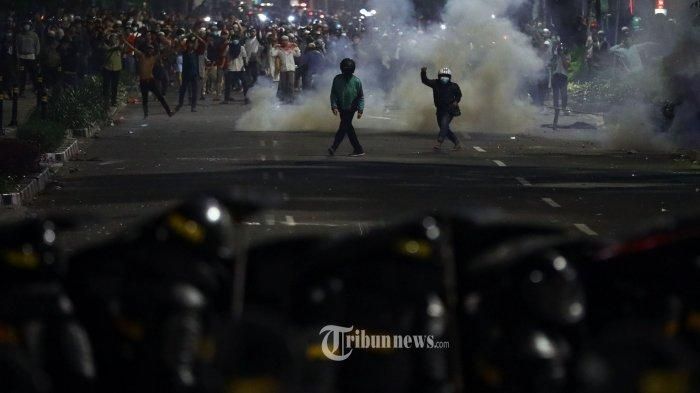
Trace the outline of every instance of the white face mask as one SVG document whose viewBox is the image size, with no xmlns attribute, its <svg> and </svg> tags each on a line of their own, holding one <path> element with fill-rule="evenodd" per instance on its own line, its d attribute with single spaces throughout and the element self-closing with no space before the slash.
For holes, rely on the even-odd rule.
<svg viewBox="0 0 700 393">
<path fill-rule="evenodd" d="M 440 82 L 443 84 L 448 84 L 450 82 L 450 78 L 448 77 L 440 77 Z"/>
</svg>

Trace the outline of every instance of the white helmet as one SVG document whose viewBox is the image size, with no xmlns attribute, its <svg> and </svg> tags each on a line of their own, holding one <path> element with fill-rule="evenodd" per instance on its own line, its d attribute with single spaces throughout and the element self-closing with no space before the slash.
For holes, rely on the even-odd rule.
<svg viewBox="0 0 700 393">
<path fill-rule="evenodd" d="M 449 68 L 445 67 L 441 69 L 439 73 L 439 76 L 443 76 L 443 75 L 452 77 L 452 72 Z"/>
</svg>

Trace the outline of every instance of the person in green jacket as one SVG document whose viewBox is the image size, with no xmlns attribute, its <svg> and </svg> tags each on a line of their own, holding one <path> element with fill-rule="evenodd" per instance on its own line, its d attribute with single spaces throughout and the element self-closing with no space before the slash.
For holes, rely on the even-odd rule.
<svg viewBox="0 0 700 393">
<path fill-rule="evenodd" d="M 108 38 L 102 45 L 102 49 L 104 52 L 104 61 L 102 70 L 103 76 L 103 95 L 105 102 L 113 107 L 117 106 L 118 88 L 119 81 L 122 68 L 122 48 L 118 34 L 111 34 Z"/>
<path fill-rule="evenodd" d="M 335 116 L 340 115 L 340 126 L 335 136 L 333 144 L 328 150 L 328 155 L 333 156 L 346 134 L 353 148 L 353 153 L 349 156 L 354 157 L 363 156 L 365 153 L 358 139 L 352 124 L 353 119 L 356 112 L 358 113 L 357 119 L 361 119 L 364 111 L 364 95 L 361 80 L 353 75 L 356 67 L 355 62 L 351 59 L 347 58 L 341 61 L 340 66 L 342 73 L 336 76 L 333 82 L 330 99 L 332 111 Z"/>
</svg>

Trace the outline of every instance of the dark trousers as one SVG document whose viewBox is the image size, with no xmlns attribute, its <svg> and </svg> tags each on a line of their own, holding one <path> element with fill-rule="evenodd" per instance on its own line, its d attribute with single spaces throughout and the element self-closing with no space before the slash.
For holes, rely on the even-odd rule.
<svg viewBox="0 0 700 393">
<path fill-rule="evenodd" d="M 225 76 L 225 84 L 224 93 L 225 101 L 231 101 L 231 91 L 233 86 L 239 83 L 242 87 L 244 95 L 244 97 L 247 97 L 248 87 L 249 87 L 245 80 L 244 73 L 243 71 L 226 71 Z"/>
<path fill-rule="evenodd" d="M 120 71 L 112 71 L 105 69 L 102 70 L 103 76 L 103 96 L 105 103 L 109 102 L 112 106 L 116 106 L 117 104 L 118 85 L 120 77 Z"/>
<path fill-rule="evenodd" d="M 255 84 L 257 81 L 259 74 L 259 66 L 257 61 L 249 61 L 248 65 L 247 66 L 247 72 L 249 73 L 251 82 L 250 83 L 251 86 Z"/>
<path fill-rule="evenodd" d="M 554 74 L 552 77 L 553 103 L 556 109 L 562 109 L 566 110 L 568 102 L 568 77 L 564 75 L 560 74 Z"/>
<path fill-rule="evenodd" d="M 438 138 L 438 142 L 440 143 L 444 142 L 445 138 L 449 139 L 453 143 L 454 143 L 457 147 L 460 143 L 456 135 L 451 129 L 450 126 L 453 117 L 448 110 L 442 110 L 437 112 L 437 121 L 440 128 Z"/>
<path fill-rule="evenodd" d="M 155 79 L 150 79 L 148 80 L 142 80 L 140 83 L 140 89 L 142 97 L 142 101 L 144 116 L 148 116 L 148 98 L 149 92 L 153 93 L 156 98 L 161 104 L 169 115 L 171 111 L 168 105 L 160 91 L 158 90 Z"/>
<path fill-rule="evenodd" d="M 190 93 L 190 102 L 192 109 L 195 109 L 197 105 L 198 90 L 197 86 L 198 76 L 193 76 L 185 78 L 183 76 L 182 82 L 179 88 L 179 102 L 178 106 L 184 106 L 184 98 L 188 89 L 189 89 Z"/>
<path fill-rule="evenodd" d="M 286 103 L 292 103 L 294 99 L 294 91 L 295 71 L 282 71 L 280 74 L 280 80 L 278 84 L 278 88 L 277 97 L 282 101 Z"/>
<path fill-rule="evenodd" d="M 335 136 L 333 144 L 331 148 L 334 152 L 339 146 L 347 134 L 347 136 L 353 148 L 353 153 L 360 153 L 364 151 L 358 139 L 354 128 L 352 124 L 353 119 L 356 112 L 354 111 L 339 110 L 340 118 L 341 120 L 339 128 Z"/>
<path fill-rule="evenodd" d="M 47 89 L 50 90 L 56 86 L 57 86 L 60 80 L 60 72 L 58 67 L 42 67 L 42 72 L 44 80 L 44 84 Z"/>
<path fill-rule="evenodd" d="M 19 59 L 19 70 L 18 74 L 19 82 L 19 89 L 20 95 L 23 95 L 25 90 L 27 75 L 31 78 L 32 86 L 33 84 L 35 91 L 37 88 L 38 64 L 39 63 L 35 60 Z"/>
</svg>

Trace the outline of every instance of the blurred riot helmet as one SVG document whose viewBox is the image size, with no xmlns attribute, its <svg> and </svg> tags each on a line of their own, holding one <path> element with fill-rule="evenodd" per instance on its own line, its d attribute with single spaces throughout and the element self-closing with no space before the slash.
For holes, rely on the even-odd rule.
<svg viewBox="0 0 700 393">
<path fill-rule="evenodd" d="M 555 252 L 547 252 L 540 255 L 533 256 L 527 264 L 528 272 L 524 275 L 520 293 L 533 314 L 548 322 L 565 325 L 579 322 L 585 317 L 585 297 L 583 287 L 578 276 L 578 272 L 566 258 Z"/>
</svg>

